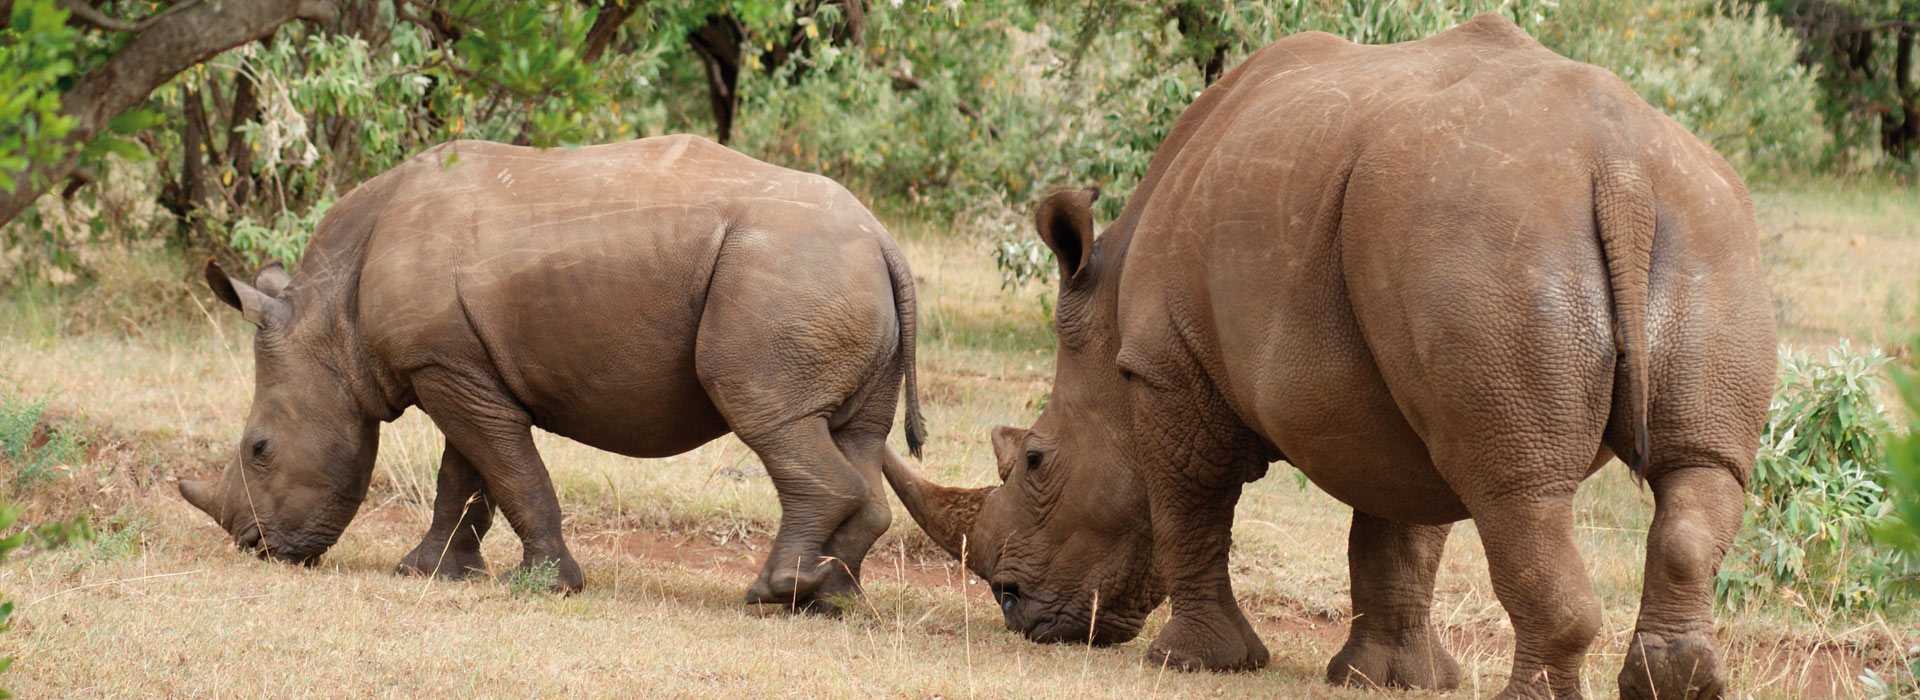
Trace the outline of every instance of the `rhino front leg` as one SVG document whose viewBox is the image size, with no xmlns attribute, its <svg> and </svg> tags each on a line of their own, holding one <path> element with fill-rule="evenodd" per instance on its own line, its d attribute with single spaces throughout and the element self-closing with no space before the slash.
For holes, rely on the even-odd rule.
<svg viewBox="0 0 1920 700">
<path fill-rule="evenodd" d="M 431 370 L 413 380 L 422 407 L 446 436 L 449 446 L 466 458 L 483 480 L 486 497 L 500 509 L 523 544 L 522 570 L 550 564 L 558 568 L 553 590 L 563 593 L 579 592 L 584 586 L 584 574 L 568 550 L 562 534 L 562 515 L 549 473 L 532 440 L 530 416 L 493 381 L 468 378 L 442 370 Z"/>
<path fill-rule="evenodd" d="M 1452 525 L 1415 525 L 1400 523 L 1355 511 L 1349 541 L 1350 584 L 1354 618 L 1348 641 L 1329 663 L 1328 680 L 1332 684 L 1365 687 L 1452 689 L 1458 687 L 1461 678 L 1458 663 L 1441 647 L 1432 631 L 1430 613 L 1436 573 Z"/>
<path fill-rule="evenodd" d="M 430 526 L 422 541 L 398 564 L 397 572 L 406 575 L 433 576 L 455 580 L 486 573 L 486 565 L 479 546 L 492 524 L 494 505 L 487 495 L 481 475 L 450 443 L 444 449 L 437 480 L 437 490 Z"/>
</svg>

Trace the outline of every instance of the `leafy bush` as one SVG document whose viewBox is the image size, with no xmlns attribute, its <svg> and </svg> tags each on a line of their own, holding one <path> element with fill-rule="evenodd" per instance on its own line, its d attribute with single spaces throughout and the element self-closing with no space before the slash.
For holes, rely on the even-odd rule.
<svg viewBox="0 0 1920 700">
<path fill-rule="evenodd" d="M 1602 0 L 1569 0 L 1542 23 L 1536 34 L 1543 43 L 1570 58 L 1599 65 L 1616 73 L 1647 100 L 1702 138 L 1746 174 L 1764 176 L 1811 170 L 1818 165 L 1829 138 L 1821 125 L 1817 72 L 1797 63 L 1800 42 L 1763 8 L 1722 4 L 1717 0 L 1655 0 L 1645 3 L 1621 3 Z"/>
<path fill-rule="evenodd" d="M 17 488 L 29 486 L 52 477 L 56 468 L 70 463 L 81 455 L 81 446 L 72 431 L 47 425 L 42 433 L 41 423 L 45 407 L 44 401 L 27 402 L 0 396 L 0 457 L 13 466 L 10 481 Z"/>
<path fill-rule="evenodd" d="M 1904 434 L 1888 435 L 1886 449 L 1889 477 L 1889 487 L 1897 517 L 1882 530 L 1883 540 L 1914 555 L 1920 555 L 1920 334 L 1916 334 L 1910 342 L 1906 367 L 1895 367 L 1891 374 L 1898 393 L 1904 405 L 1907 425 Z"/>
<path fill-rule="evenodd" d="M 1877 546 L 1871 532 L 1884 526 L 1893 509 L 1886 493 L 1889 475 L 1882 439 L 1892 429 L 1875 394 L 1883 387 L 1878 374 L 1888 360 L 1880 352 L 1855 353 L 1845 343 L 1829 351 L 1823 362 L 1800 352 L 1782 351 L 1781 382 L 1772 401 L 1751 483 L 1746 518 L 1731 566 L 1723 567 L 1718 590 L 1727 602 L 1740 605 L 1777 586 L 1788 587 L 1806 604 L 1825 610 L 1865 610 L 1888 607 L 1911 594 L 1916 560 L 1894 549 Z"/>
<path fill-rule="evenodd" d="M 559 564 L 553 560 L 544 560 L 535 564 L 513 570 L 507 575 L 506 583 L 509 591 L 512 595 L 520 597 L 539 595 L 550 593 L 559 582 Z"/>
</svg>

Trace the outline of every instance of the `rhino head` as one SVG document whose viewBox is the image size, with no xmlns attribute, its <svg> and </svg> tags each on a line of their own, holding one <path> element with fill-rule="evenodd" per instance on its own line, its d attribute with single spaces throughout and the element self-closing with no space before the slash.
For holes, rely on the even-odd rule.
<svg viewBox="0 0 1920 700">
<path fill-rule="evenodd" d="M 933 485 L 902 464 L 889 461 L 884 472 L 910 513 L 934 541 L 989 583 L 1010 629 L 1039 642 L 1115 644 L 1137 637 L 1147 615 L 1165 598 L 1164 579 L 1151 568 L 1152 540 L 1146 489 L 1127 461 L 1126 384 L 1116 363 L 1115 301 L 1126 236 L 1107 235 L 1096 250 L 1091 209 L 1098 190 L 1055 192 L 1036 211 L 1037 232 L 1059 260 L 1061 285 L 1055 320 L 1059 342 L 1053 387 L 1040 417 L 1030 428 L 998 427 L 991 434 L 1001 485 L 975 490 Z"/>
<path fill-rule="evenodd" d="M 322 318 L 304 318 L 290 277 L 277 262 L 261 270 L 252 285 L 232 279 L 210 260 L 205 270 L 207 282 L 219 299 L 242 313 L 254 326 L 255 385 L 253 401 L 241 440 L 218 481 L 182 480 L 178 486 L 183 498 L 212 517 L 242 547 L 264 557 L 310 564 L 337 540 L 367 494 L 378 443 L 378 420 L 368 416 L 354 396 L 337 324 Z"/>
</svg>

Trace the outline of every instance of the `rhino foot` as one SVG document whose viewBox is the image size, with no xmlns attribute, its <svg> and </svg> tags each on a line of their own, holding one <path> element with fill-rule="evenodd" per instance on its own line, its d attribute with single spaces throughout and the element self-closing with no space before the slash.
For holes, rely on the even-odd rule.
<svg viewBox="0 0 1920 700">
<path fill-rule="evenodd" d="M 1399 645 L 1350 639 L 1329 664 L 1327 672 L 1329 683 L 1356 687 L 1407 688 L 1441 690 L 1450 690 L 1459 687 L 1461 673 L 1457 662 L 1426 633 L 1415 640 Z"/>
<path fill-rule="evenodd" d="M 445 580 L 461 580 L 486 574 L 488 570 L 484 559 L 478 549 L 464 550 L 433 546 L 423 542 L 401 560 L 394 571 L 398 574 L 409 576 L 432 576 Z"/>
<path fill-rule="evenodd" d="M 750 605 L 777 605 L 788 607 L 791 611 L 825 615 L 832 617 L 838 616 L 842 611 L 835 601 L 842 599 L 838 587 L 828 586 L 828 577 L 818 571 L 801 573 L 788 570 L 767 574 L 763 573 L 747 591 L 745 602 Z"/>
<path fill-rule="evenodd" d="M 1678 700 L 1717 699 L 1724 695 L 1724 683 L 1718 656 L 1710 640 L 1698 635 L 1670 637 L 1639 631 L 1630 643 L 1625 664 L 1618 679 L 1620 697 L 1631 700 L 1656 698 Z"/>
<path fill-rule="evenodd" d="M 1249 627 L 1243 632 L 1239 623 L 1224 619 L 1212 624 L 1187 618 L 1175 617 L 1149 646 L 1145 661 L 1148 665 L 1184 671 L 1250 671 L 1265 667 L 1271 659 L 1268 650 Z"/>
</svg>

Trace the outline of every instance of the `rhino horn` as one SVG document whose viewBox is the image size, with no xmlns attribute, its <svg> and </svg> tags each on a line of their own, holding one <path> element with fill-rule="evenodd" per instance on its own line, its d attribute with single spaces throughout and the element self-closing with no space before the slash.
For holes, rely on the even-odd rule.
<svg viewBox="0 0 1920 700">
<path fill-rule="evenodd" d="M 196 507 L 205 512 L 219 522 L 221 518 L 219 505 L 215 495 L 212 481 L 184 479 L 178 482 L 178 487 L 183 498 Z"/>
<path fill-rule="evenodd" d="M 936 544 L 953 556 L 964 561 L 965 538 L 972 531 L 977 515 L 994 487 L 966 489 L 941 486 L 923 478 L 900 458 L 889 451 L 883 463 L 883 473 L 913 518 Z"/>
</svg>

